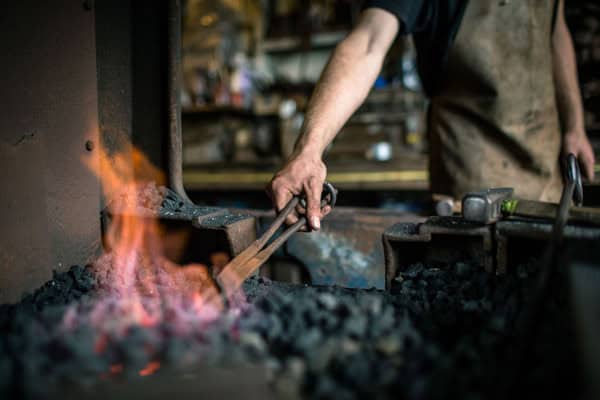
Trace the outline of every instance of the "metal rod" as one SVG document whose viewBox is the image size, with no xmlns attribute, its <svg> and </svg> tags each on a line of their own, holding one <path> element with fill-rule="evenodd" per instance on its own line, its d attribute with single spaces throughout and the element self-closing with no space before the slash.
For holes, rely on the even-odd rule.
<svg viewBox="0 0 600 400">
<path fill-rule="evenodd" d="M 535 339 L 539 333 L 544 306 L 548 301 L 551 294 L 551 289 L 557 274 L 561 272 L 559 269 L 562 259 L 561 254 L 563 250 L 564 238 L 564 230 L 568 220 L 571 203 L 578 184 L 577 178 L 580 173 L 576 168 L 571 171 L 567 171 L 566 180 L 557 209 L 550 239 L 542 256 L 541 269 L 538 274 L 536 285 L 533 289 L 530 301 L 518 317 L 517 324 L 517 334 L 521 341 L 518 345 L 520 346 L 514 368 L 508 375 L 510 380 L 506 389 L 510 390 L 508 394 L 498 398 L 508 398 L 519 392 L 519 387 L 526 372 L 528 360 L 533 351 Z M 576 158 L 568 155 L 568 168 L 576 163 Z M 577 195 L 578 200 L 583 198 L 582 192 Z"/>
<path fill-rule="evenodd" d="M 182 170 L 182 151 L 181 108 L 180 96 L 181 80 L 181 18 L 182 14 L 181 9 L 181 0 L 171 0 L 167 2 L 168 6 L 168 60 L 167 64 L 168 82 L 168 110 L 169 128 L 168 159 L 168 185 L 173 190 L 186 202 L 192 203 L 187 194 L 183 185 Z"/>
</svg>

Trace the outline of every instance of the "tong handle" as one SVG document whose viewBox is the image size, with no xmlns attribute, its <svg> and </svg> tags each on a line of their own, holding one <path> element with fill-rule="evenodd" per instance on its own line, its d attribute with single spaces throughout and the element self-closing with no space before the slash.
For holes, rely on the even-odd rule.
<svg viewBox="0 0 600 400">
<path fill-rule="evenodd" d="M 576 206 L 581 206 L 583 203 L 583 192 L 582 179 L 579 166 L 578 159 L 573 153 L 569 153 L 566 157 L 565 162 L 565 167 L 564 169 L 565 173 L 566 185 L 573 184 L 574 188 L 572 196 L 573 201 Z"/>
<path fill-rule="evenodd" d="M 305 216 L 301 216 L 298 221 L 287 228 L 274 240 L 266 247 L 259 252 L 256 256 L 266 259 L 286 241 L 293 234 L 301 229 L 307 224 L 307 220 Z M 282 225 L 286 218 L 295 208 L 299 204 L 306 209 L 306 201 L 304 196 L 302 197 L 295 196 L 279 214 L 273 223 L 267 231 L 261 238 L 266 237 L 264 244 L 271 238 L 278 228 Z M 330 182 L 324 182 L 323 187 L 321 205 L 321 209 L 327 205 L 333 208 L 337 200 L 337 190 Z"/>
<path fill-rule="evenodd" d="M 306 208 L 305 197 L 294 196 L 276 217 L 265 233 L 257 240 L 257 244 L 261 249 L 275 233 L 284 222 L 286 218 L 296 207 L 299 203 L 302 207 Z M 323 185 L 321 207 L 328 205 L 333 208 L 337 200 L 337 190 L 330 182 L 325 182 Z M 294 224 L 288 228 L 268 247 L 272 247 L 273 243 L 278 243 L 279 245 L 295 232 L 302 228 L 307 222 L 305 217 L 302 217 Z M 285 237 L 282 242 L 279 240 L 283 237 Z"/>
<path fill-rule="evenodd" d="M 328 205 L 332 208 L 334 207 L 337 201 L 337 189 L 329 182 L 325 181 L 323 184 L 323 188 L 321 198 L 321 208 Z M 302 195 L 300 198 L 300 204 L 303 208 L 307 208 L 306 200 L 306 196 Z"/>
</svg>

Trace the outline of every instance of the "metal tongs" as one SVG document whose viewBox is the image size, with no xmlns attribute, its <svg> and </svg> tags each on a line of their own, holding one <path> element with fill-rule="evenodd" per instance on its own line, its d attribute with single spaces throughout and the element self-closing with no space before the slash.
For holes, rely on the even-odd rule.
<svg viewBox="0 0 600 400">
<path fill-rule="evenodd" d="M 578 160 L 574 154 L 570 153 L 563 159 L 564 186 L 549 241 L 541 260 L 541 268 L 529 302 L 519 317 L 517 325 L 518 334 L 521 339 L 521 347 L 517 354 L 516 367 L 509 376 L 510 380 L 508 389 L 517 392 L 521 377 L 527 367 L 526 360 L 534 347 L 533 343 L 539 332 L 540 321 L 542 317 L 543 308 L 552 292 L 551 288 L 559 270 L 560 263 L 564 260 L 561 254 L 563 249 L 565 229 L 567 224 L 571 205 L 581 206 L 583 202 L 583 185 Z"/>
<path fill-rule="evenodd" d="M 577 158 L 574 154 L 569 153 L 563 160 L 564 179 L 565 183 L 561 197 L 555 223 L 553 227 L 553 248 L 559 247 L 562 242 L 565 228 L 569 215 L 570 207 L 572 203 L 576 206 L 581 206 L 583 203 L 583 192 L 582 179 Z"/>
<path fill-rule="evenodd" d="M 306 216 L 301 216 L 297 222 L 287 228 L 275 239 L 269 242 L 283 224 L 287 216 L 299 205 L 306 209 L 306 201 L 304 197 L 295 196 L 288 203 L 283 210 L 279 213 L 274 221 L 269 227 L 266 232 L 227 264 L 223 268 L 215 278 L 216 285 L 224 300 L 239 288 L 245 279 L 258 269 L 288 238 L 308 224 Z M 337 191 L 332 184 L 326 181 L 323 185 L 321 208 L 328 205 L 332 208 L 334 207 L 337 199 Z"/>
</svg>

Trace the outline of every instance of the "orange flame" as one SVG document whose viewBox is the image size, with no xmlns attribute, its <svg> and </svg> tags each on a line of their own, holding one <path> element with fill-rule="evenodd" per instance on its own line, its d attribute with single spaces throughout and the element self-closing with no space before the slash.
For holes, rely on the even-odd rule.
<svg viewBox="0 0 600 400">
<path fill-rule="evenodd" d="M 187 293 L 194 294 L 193 303 L 197 312 L 204 312 L 208 310 L 197 310 L 197 305 L 201 304 L 203 308 L 212 307 L 220 311 L 223 305 L 215 300 L 220 300 L 209 276 L 206 267 L 198 264 L 183 268 L 167 260 L 165 253 L 164 233 L 159 223 L 158 213 L 166 191 L 158 186 L 165 182 L 164 175 L 136 148 L 129 146 L 127 150 L 110 154 L 99 145 L 96 159 L 84 159 L 85 164 L 100 178 L 110 214 L 110 223 L 105 232 L 104 241 L 108 252 L 95 263 L 108 270 L 113 287 L 128 304 L 125 308 L 129 316 L 138 324 L 145 327 L 154 326 L 161 320 L 162 307 L 149 307 L 142 299 L 157 298 L 161 301 L 166 297 L 180 296 Z M 101 339 L 95 348 L 102 353 L 104 344 Z"/>
</svg>

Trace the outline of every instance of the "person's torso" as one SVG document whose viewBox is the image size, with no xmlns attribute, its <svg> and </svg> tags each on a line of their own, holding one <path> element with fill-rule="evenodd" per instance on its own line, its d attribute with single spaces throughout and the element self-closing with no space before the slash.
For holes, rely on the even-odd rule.
<svg viewBox="0 0 600 400">
<path fill-rule="evenodd" d="M 429 119 L 432 142 L 432 190 L 461 195 L 466 191 L 493 186 L 513 186 L 522 197 L 555 199 L 560 182 L 557 165 L 560 146 L 560 133 L 555 97 L 552 68 L 552 34 L 555 15 L 555 1 L 537 0 L 472 0 L 468 4 L 455 40 L 449 51 L 444 75 L 437 93 L 432 99 Z"/>
</svg>

